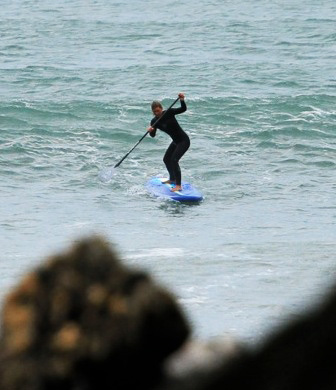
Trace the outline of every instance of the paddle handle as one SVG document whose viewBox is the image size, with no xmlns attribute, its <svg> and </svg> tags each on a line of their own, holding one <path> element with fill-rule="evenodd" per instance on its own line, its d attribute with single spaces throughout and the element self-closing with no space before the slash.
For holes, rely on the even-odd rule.
<svg viewBox="0 0 336 390">
<path fill-rule="evenodd" d="M 117 168 L 140 143 L 147 135 L 149 132 L 150 131 L 146 131 L 146 132 L 140 139 L 126 155 L 113 167 L 116 168 Z M 169 107 L 153 124 L 152 127 L 153 127 L 158 123 L 160 119 L 162 119 L 167 112 L 168 111 L 169 111 L 180 98 L 179 96 Z"/>
</svg>

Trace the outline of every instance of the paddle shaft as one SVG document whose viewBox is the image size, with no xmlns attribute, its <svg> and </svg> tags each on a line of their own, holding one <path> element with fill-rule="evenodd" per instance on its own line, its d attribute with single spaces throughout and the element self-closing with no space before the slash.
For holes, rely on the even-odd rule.
<svg viewBox="0 0 336 390">
<path fill-rule="evenodd" d="M 139 144 L 146 136 L 149 132 L 150 131 L 146 131 L 146 132 L 141 138 L 126 155 L 113 167 L 116 168 L 117 168 Z M 153 124 L 152 127 L 153 127 L 158 123 L 160 119 L 162 119 L 167 112 L 168 111 L 169 111 L 180 98 L 178 97 L 169 107 Z"/>
</svg>

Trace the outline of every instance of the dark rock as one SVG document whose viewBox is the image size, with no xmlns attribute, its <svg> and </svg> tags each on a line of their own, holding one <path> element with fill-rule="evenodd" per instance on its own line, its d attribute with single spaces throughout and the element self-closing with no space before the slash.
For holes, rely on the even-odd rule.
<svg viewBox="0 0 336 390">
<path fill-rule="evenodd" d="M 189 333 L 189 328 L 172 295 L 157 285 L 144 273 L 128 269 L 119 262 L 116 255 L 103 240 L 95 238 L 80 242 L 67 253 L 51 258 L 48 262 L 26 276 L 6 299 L 3 311 L 1 331 L 0 374 L 1 390 L 103 389 L 150 388 L 161 380 L 163 361 L 185 341 Z"/>
</svg>

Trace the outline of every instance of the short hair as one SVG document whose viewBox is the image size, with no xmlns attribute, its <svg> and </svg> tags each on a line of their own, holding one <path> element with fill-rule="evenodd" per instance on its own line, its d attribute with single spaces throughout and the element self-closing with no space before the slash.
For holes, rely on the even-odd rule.
<svg viewBox="0 0 336 390">
<path fill-rule="evenodd" d="M 152 112 L 155 108 L 159 107 L 162 108 L 164 107 L 162 105 L 161 102 L 157 101 L 153 101 L 151 105 Z"/>
</svg>

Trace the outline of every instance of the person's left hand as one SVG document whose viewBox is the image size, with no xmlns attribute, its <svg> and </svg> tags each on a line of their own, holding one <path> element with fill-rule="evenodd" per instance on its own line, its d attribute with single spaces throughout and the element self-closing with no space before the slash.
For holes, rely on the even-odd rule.
<svg viewBox="0 0 336 390">
<path fill-rule="evenodd" d="M 180 99 L 180 100 L 184 100 L 185 96 L 184 93 L 179 93 L 178 96 Z"/>
</svg>

